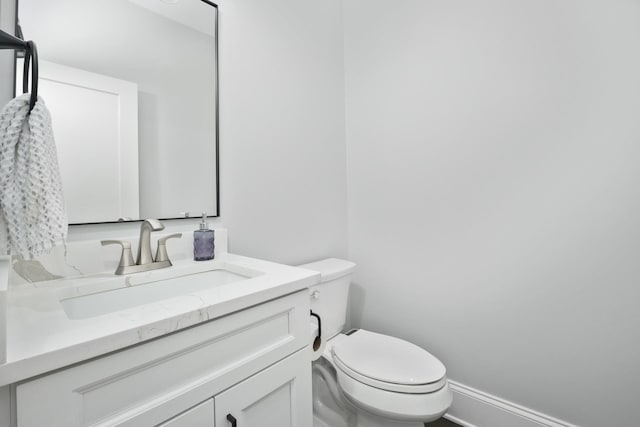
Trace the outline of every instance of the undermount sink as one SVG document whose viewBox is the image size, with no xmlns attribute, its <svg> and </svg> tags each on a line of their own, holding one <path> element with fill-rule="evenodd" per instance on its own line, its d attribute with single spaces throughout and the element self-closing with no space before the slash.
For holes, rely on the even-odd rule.
<svg viewBox="0 0 640 427">
<path fill-rule="evenodd" d="M 161 274 L 143 276 L 135 275 L 114 279 L 115 289 L 109 289 L 83 295 L 59 299 L 61 304 L 68 318 L 73 320 L 90 318 L 172 298 L 187 295 L 255 277 L 261 273 L 244 269 L 237 271 L 222 267 L 214 267 L 204 271 L 194 272 L 190 271 L 168 277 Z"/>
</svg>

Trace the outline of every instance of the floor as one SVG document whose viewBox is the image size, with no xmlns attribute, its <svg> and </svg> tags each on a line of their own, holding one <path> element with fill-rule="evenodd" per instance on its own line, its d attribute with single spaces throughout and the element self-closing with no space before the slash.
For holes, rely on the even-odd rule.
<svg viewBox="0 0 640 427">
<path fill-rule="evenodd" d="M 460 427 L 459 425 L 447 420 L 443 418 L 442 418 L 438 420 L 430 423 L 425 423 L 425 427 Z M 330 427 L 318 419 L 314 416 L 314 422 L 313 427 Z"/>
<path fill-rule="evenodd" d="M 424 427 L 459 427 L 459 425 L 452 422 L 443 418 L 442 418 L 438 420 L 430 423 L 426 423 Z"/>
</svg>

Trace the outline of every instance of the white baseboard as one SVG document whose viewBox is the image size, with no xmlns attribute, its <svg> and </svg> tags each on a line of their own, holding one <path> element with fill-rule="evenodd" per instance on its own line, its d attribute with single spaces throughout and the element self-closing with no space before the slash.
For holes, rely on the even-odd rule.
<svg viewBox="0 0 640 427">
<path fill-rule="evenodd" d="M 464 427 L 579 427 L 575 425 L 541 413 L 453 381 L 449 381 L 453 396 L 453 403 L 445 418 Z"/>
</svg>

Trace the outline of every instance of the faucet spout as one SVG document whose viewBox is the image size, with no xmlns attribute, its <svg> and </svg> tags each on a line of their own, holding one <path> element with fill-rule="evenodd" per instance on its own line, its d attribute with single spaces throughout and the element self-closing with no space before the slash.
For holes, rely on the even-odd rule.
<svg viewBox="0 0 640 427">
<path fill-rule="evenodd" d="M 143 265 L 153 263 L 154 261 L 151 251 L 150 234 L 153 231 L 159 231 L 165 228 L 163 224 L 159 220 L 153 219 L 145 219 L 141 225 L 136 264 L 139 265 Z"/>
</svg>

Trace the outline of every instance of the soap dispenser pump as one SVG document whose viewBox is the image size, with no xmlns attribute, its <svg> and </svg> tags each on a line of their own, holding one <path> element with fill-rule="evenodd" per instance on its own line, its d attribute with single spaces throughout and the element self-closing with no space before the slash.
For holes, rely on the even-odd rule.
<svg viewBox="0 0 640 427">
<path fill-rule="evenodd" d="M 203 213 L 199 229 L 194 231 L 194 261 L 202 261 L 214 259 L 214 230 L 209 229 L 206 219 L 206 213 Z"/>
</svg>

